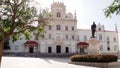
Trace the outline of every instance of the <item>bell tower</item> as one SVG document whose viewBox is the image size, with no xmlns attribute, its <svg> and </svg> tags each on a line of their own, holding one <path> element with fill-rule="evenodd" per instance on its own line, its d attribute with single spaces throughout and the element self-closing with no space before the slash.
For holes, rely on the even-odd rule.
<svg viewBox="0 0 120 68">
<path fill-rule="evenodd" d="M 66 7 L 63 3 L 59 2 L 54 2 L 51 6 L 51 11 L 53 18 L 58 19 L 64 19 L 66 14 Z"/>
</svg>

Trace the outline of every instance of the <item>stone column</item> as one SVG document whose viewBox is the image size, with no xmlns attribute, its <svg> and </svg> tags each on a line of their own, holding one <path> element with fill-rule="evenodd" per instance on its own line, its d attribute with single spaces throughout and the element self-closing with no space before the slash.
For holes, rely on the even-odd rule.
<svg viewBox="0 0 120 68">
<path fill-rule="evenodd" d="M 99 45 L 97 44 L 99 44 L 99 40 L 96 38 L 90 38 L 88 42 L 89 44 L 88 51 L 88 55 L 99 55 L 100 53 L 99 49 Z"/>
</svg>

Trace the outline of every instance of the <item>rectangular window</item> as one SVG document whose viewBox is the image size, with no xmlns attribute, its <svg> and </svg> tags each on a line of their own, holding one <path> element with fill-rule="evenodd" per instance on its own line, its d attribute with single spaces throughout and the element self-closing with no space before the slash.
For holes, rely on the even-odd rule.
<svg viewBox="0 0 120 68">
<path fill-rule="evenodd" d="M 19 48 L 19 46 L 17 45 L 15 45 L 15 50 L 18 50 Z"/>
<path fill-rule="evenodd" d="M 49 39 L 51 39 L 51 34 L 49 34 Z"/>
<path fill-rule="evenodd" d="M 74 31 L 74 26 L 72 26 L 72 31 Z"/>
<path fill-rule="evenodd" d="M 59 25 L 57 25 L 56 28 L 56 30 L 61 30 L 61 26 Z"/>
<path fill-rule="evenodd" d="M 78 35 L 78 42 L 80 40 Z"/>
<path fill-rule="evenodd" d="M 59 12 L 57 12 L 56 17 L 59 18 L 61 17 L 61 13 Z"/>
<path fill-rule="evenodd" d="M 87 36 L 84 36 L 84 41 L 87 42 Z"/>
<path fill-rule="evenodd" d="M 115 44 L 114 48 L 114 51 L 117 51 L 117 46 Z"/>
<path fill-rule="evenodd" d="M 48 26 L 49 30 L 53 30 L 52 29 L 51 25 Z"/>
<path fill-rule="evenodd" d="M 73 41 L 74 40 L 74 36 L 72 36 Z"/>
<path fill-rule="evenodd" d="M 99 35 L 99 40 L 102 41 L 102 35 Z"/>
<path fill-rule="evenodd" d="M 68 39 L 68 35 L 66 35 L 66 41 Z"/>
<path fill-rule="evenodd" d="M 109 52 L 110 50 L 110 46 L 108 44 L 107 49 Z"/>
<path fill-rule="evenodd" d="M 109 37 L 107 37 L 107 41 L 110 41 Z"/>
<path fill-rule="evenodd" d="M 114 36 L 113 41 L 116 42 L 116 37 L 115 38 Z"/>
<path fill-rule="evenodd" d="M 68 26 L 67 27 L 66 25 L 65 30 L 68 31 Z"/>
</svg>

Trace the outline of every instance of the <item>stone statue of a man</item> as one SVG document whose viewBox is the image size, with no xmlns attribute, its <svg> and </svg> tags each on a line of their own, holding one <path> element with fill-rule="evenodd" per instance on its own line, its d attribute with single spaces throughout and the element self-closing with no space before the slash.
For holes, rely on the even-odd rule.
<svg viewBox="0 0 120 68">
<path fill-rule="evenodd" d="M 91 25 L 92 37 L 93 38 L 95 38 L 96 26 L 96 25 L 94 21 L 92 25 Z"/>
</svg>

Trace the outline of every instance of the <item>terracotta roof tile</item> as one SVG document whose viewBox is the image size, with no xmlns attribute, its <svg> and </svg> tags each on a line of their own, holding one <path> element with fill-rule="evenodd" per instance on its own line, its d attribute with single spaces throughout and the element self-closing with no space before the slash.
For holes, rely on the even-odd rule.
<svg viewBox="0 0 120 68">
<path fill-rule="evenodd" d="M 78 46 L 86 46 L 90 45 L 86 42 L 81 42 L 76 45 Z"/>
<path fill-rule="evenodd" d="M 40 45 L 35 41 L 27 41 L 23 44 L 35 45 Z"/>
</svg>

